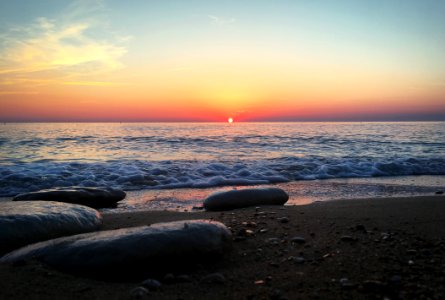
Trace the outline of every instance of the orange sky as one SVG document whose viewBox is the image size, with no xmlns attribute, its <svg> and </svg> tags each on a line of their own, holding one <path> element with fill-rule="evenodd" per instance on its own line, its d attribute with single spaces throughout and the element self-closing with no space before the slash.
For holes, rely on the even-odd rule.
<svg viewBox="0 0 445 300">
<path fill-rule="evenodd" d="M 69 5 L 47 0 L 42 2 L 45 9 L 24 3 L 32 8 L 23 12 L 18 5 L 3 3 L 4 31 L 0 37 L 0 120 L 8 121 L 226 121 L 229 116 L 237 121 L 264 120 L 366 120 L 445 119 L 445 52 L 444 29 L 431 26 L 443 21 L 438 12 L 435 24 L 429 19 L 436 14 L 421 14 L 409 3 L 406 7 L 374 6 L 381 14 L 367 14 L 360 5 L 347 1 L 338 7 L 318 7 L 304 1 L 298 5 L 291 1 L 279 1 L 271 8 L 266 1 L 260 1 L 250 14 L 247 5 L 229 1 L 225 5 L 194 1 L 188 4 L 172 1 L 170 6 L 145 3 L 129 8 L 112 1 L 96 2 L 74 1 Z M 426 0 L 425 9 L 442 11 L 445 6 L 435 7 Z M 403 18 L 402 9 L 418 18 Z M 386 31 L 374 24 L 379 17 Z"/>
</svg>

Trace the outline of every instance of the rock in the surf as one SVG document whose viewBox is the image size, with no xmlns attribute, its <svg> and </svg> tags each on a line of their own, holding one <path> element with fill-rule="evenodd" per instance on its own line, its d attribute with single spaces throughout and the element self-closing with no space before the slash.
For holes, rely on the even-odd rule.
<svg viewBox="0 0 445 300">
<path fill-rule="evenodd" d="M 24 201 L 22 202 L 6 202 L 0 203 L 0 254 L 5 253 L 26 245 L 63 236 L 78 234 L 98 230 L 102 223 L 102 219 L 98 211 L 88 207 L 72 204 L 47 201 Z"/>
<path fill-rule="evenodd" d="M 36 259 L 59 270 L 83 276 L 114 280 L 120 278 L 141 278 L 152 275 L 159 276 L 169 272 L 189 270 L 191 266 L 207 262 L 211 262 L 222 257 L 231 247 L 232 240 L 230 231 L 222 223 L 203 220 L 181 221 L 154 224 L 150 226 L 145 226 L 97 232 L 61 238 L 39 243 L 22 248 L 8 254 L 0 259 L 2 263 L 21 261 L 31 258 Z"/>
<path fill-rule="evenodd" d="M 116 207 L 117 202 L 125 198 L 126 194 L 124 191 L 107 187 L 103 188 L 83 187 L 71 187 L 67 188 L 58 188 L 42 190 L 18 195 L 13 198 L 14 201 L 29 201 L 38 200 L 53 201 L 69 203 L 79 204 L 95 208 Z"/>
<path fill-rule="evenodd" d="M 254 189 L 248 189 L 234 190 L 214 193 L 205 199 L 204 204 L 204 209 L 211 211 L 218 211 L 229 210 L 251 206 L 266 205 L 282 205 L 286 203 L 289 197 L 287 193 L 283 190 L 278 188 L 258 188 Z"/>
</svg>

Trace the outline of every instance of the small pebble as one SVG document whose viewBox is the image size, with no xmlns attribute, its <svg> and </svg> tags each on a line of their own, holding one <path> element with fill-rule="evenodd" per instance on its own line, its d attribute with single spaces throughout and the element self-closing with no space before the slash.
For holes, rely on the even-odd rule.
<svg viewBox="0 0 445 300">
<path fill-rule="evenodd" d="M 157 280 L 153 279 L 146 279 L 140 284 L 144 287 L 149 289 L 150 290 L 156 290 L 160 288 L 162 284 Z"/>
<path fill-rule="evenodd" d="M 130 297 L 133 299 L 140 299 L 146 296 L 149 292 L 146 288 L 142 287 L 136 287 L 130 291 Z"/>
<path fill-rule="evenodd" d="M 266 243 L 274 245 L 278 245 L 280 243 L 280 239 L 276 238 L 270 238 L 266 240 Z"/>
<path fill-rule="evenodd" d="M 349 242 L 353 242 L 357 241 L 357 239 L 351 236 L 345 235 L 340 238 L 341 240 L 342 241 Z"/>
<path fill-rule="evenodd" d="M 299 237 L 297 236 L 290 239 L 290 241 L 291 243 L 302 244 L 306 242 L 306 241 L 303 237 Z"/>
<path fill-rule="evenodd" d="M 201 279 L 201 282 L 211 284 L 223 284 L 226 282 L 226 278 L 220 273 L 213 273 L 208 275 L 207 275 Z"/>
<path fill-rule="evenodd" d="M 375 280 L 365 280 L 362 285 L 363 285 L 363 289 L 368 292 L 376 292 L 381 290 L 385 288 L 385 286 L 382 282 Z"/>
<path fill-rule="evenodd" d="M 285 217 L 280 218 L 278 219 L 280 223 L 289 223 L 289 218 Z"/>
</svg>

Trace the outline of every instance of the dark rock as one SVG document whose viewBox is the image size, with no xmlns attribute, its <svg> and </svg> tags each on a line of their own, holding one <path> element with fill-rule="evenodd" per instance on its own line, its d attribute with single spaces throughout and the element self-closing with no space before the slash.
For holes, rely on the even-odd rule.
<svg viewBox="0 0 445 300">
<path fill-rule="evenodd" d="M 280 218 L 278 219 L 280 223 L 289 223 L 289 218 L 285 217 Z"/>
<path fill-rule="evenodd" d="M 281 189 L 275 188 L 260 188 L 256 189 L 245 189 L 220 192 L 215 193 L 206 198 L 204 202 L 204 209 L 211 211 L 216 211 L 229 210 L 246 207 L 260 205 L 282 205 L 287 202 L 289 197 L 286 192 Z"/>
<path fill-rule="evenodd" d="M 126 194 L 124 191 L 105 187 L 106 188 L 80 187 L 71 187 L 69 188 L 56 188 L 21 194 L 14 197 L 13 201 L 29 201 L 40 200 L 61 202 L 85 205 L 94 208 L 117 207 L 117 202 L 125 198 Z"/>
<path fill-rule="evenodd" d="M 296 257 L 295 258 L 294 256 L 293 261 L 298 264 L 303 264 L 305 262 L 305 258 L 304 258 L 300 256 Z"/>
<path fill-rule="evenodd" d="M 231 232 L 221 223 L 204 220 L 195 220 L 155 224 L 151 226 L 145 226 L 97 232 L 56 239 L 32 245 L 10 253 L 0 259 L 1 263 L 11 263 L 20 260 L 32 258 L 49 265 L 59 270 L 88 277 L 96 277 L 114 280 L 120 277 L 127 279 L 131 277 L 138 278 L 142 276 L 159 275 L 175 271 L 186 270 L 197 263 L 213 262 L 223 256 L 231 247 Z"/>
<path fill-rule="evenodd" d="M 294 237 L 290 239 L 290 242 L 293 243 L 302 244 L 306 242 L 306 241 L 303 237 L 299 237 L 297 236 L 298 237 Z"/>
<path fill-rule="evenodd" d="M 201 282 L 209 284 L 223 284 L 226 282 L 226 278 L 220 273 L 213 273 L 208 275 L 207 275 L 201 279 Z"/>
<path fill-rule="evenodd" d="M 281 240 L 277 238 L 270 238 L 266 240 L 266 242 L 267 244 L 276 245 L 280 244 Z"/>
<path fill-rule="evenodd" d="M 357 240 L 356 238 L 351 236 L 346 235 L 341 237 L 341 241 L 348 242 L 356 242 Z"/>
<path fill-rule="evenodd" d="M 365 280 L 362 285 L 363 285 L 363 289 L 367 292 L 380 292 L 385 289 L 385 285 L 381 282 L 376 280 Z"/>
<path fill-rule="evenodd" d="M 366 232 L 366 227 L 363 225 L 361 224 L 359 224 L 355 226 L 355 228 L 356 230 Z"/>
<path fill-rule="evenodd" d="M 148 295 L 149 291 L 143 287 L 137 287 L 130 291 L 130 298 L 133 299 L 141 299 Z"/>
<path fill-rule="evenodd" d="M 102 223 L 102 218 L 98 211 L 91 208 L 79 205 L 70 204 L 47 201 L 25 201 L 21 202 L 4 202 L 0 203 L 0 254 L 2 254 L 26 245 L 59 237 L 94 231 L 99 229 Z"/>
<path fill-rule="evenodd" d="M 161 288 L 162 284 L 157 280 L 149 278 L 149 279 L 144 280 L 141 284 L 141 285 L 149 290 L 159 290 L 157 289 Z"/>
<path fill-rule="evenodd" d="M 444 194 L 444 191 L 437 191 L 434 193 L 439 195 Z"/>
</svg>

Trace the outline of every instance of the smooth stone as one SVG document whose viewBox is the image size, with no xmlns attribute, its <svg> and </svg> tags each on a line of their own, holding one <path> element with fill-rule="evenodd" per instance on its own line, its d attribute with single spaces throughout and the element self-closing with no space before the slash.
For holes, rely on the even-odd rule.
<svg viewBox="0 0 445 300">
<path fill-rule="evenodd" d="M 142 299 L 149 294 L 149 292 L 146 288 L 142 287 L 136 287 L 130 291 L 130 298 L 133 299 Z"/>
<path fill-rule="evenodd" d="M 121 190 L 106 187 L 104 188 L 82 187 L 71 187 L 67 188 L 58 188 L 42 190 L 18 195 L 13 198 L 14 201 L 29 201 L 38 200 L 53 201 L 85 205 L 94 208 L 99 208 L 116 207 L 118 202 L 126 197 L 126 193 Z"/>
<path fill-rule="evenodd" d="M 159 276 L 168 272 L 190 270 L 190 267 L 200 263 L 213 262 L 221 257 L 231 249 L 232 243 L 231 233 L 226 226 L 221 223 L 205 220 L 195 220 L 153 224 L 149 226 L 144 226 L 97 232 L 66 237 L 43 242 L 19 249 L 6 255 L 0 259 L 0 263 L 13 263 L 20 260 L 35 259 L 58 270 L 83 276 L 114 280 L 118 278 L 138 278 L 152 275 Z"/>
<path fill-rule="evenodd" d="M 229 210 L 260 205 L 284 205 L 287 201 L 289 197 L 287 193 L 283 190 L 278 188 L 258 188 L 256 189 L 248 189 L 234 190 L 214 193 L 205 199 L 204 204 L 204 208 L 209 211 L 218 211 Z"/>
<path fill-rule="evenodd" d="M 149 278 L 149 279 L 144 280 L 141 284 L 143 287 L 150 289 L 148 290 L 156 290 L 160 289 L 162 285 L 158 280 Z"/>
<path fill-rule="evenodd" d="M 23 246 L 46 240 L 53 239 L 59 237 L 94 231 L 99 229 L 102 223 L 102 218 L 99 212 L 91 208 L 84 206 L 72 204 L 48 201 L 24 201 L 20 202 L 0 202 L 0 254 L 8 252 Z"/>
<path fill-rule="evenodd" d="M 306 242 L 305 238 L 296 236 L 296 237 L 291 238 L 290 241 L 292 243 L 302 244 Z"/>
</svg>

